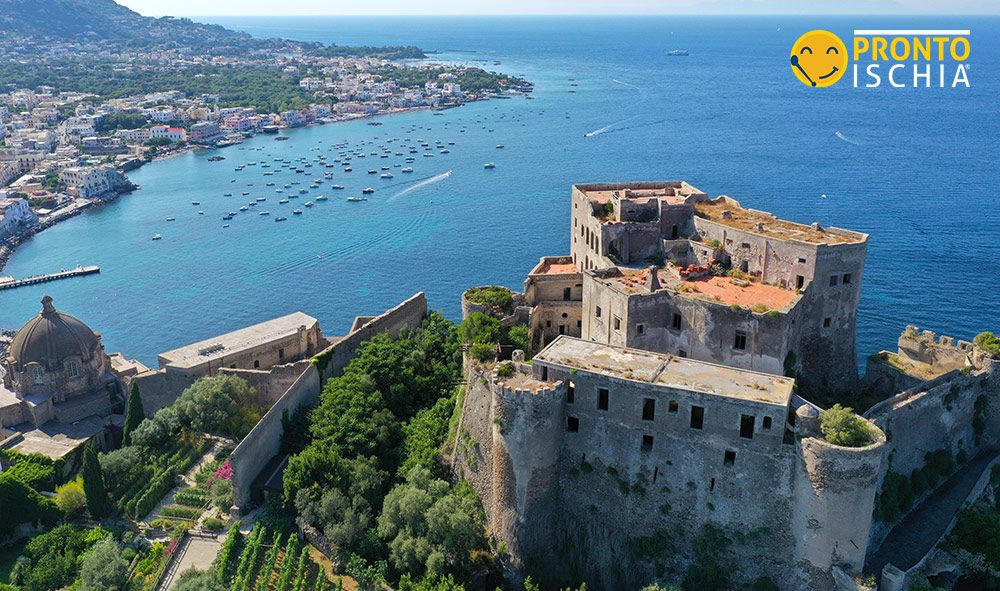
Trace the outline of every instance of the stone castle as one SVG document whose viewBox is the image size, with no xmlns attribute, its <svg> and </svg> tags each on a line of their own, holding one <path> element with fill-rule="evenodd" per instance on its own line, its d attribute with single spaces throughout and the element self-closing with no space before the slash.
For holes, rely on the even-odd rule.
<svg viewBox="0 0 1000 591">
<path fill-rule="evenodd" d="M 896 353 L 872 355 L 863 385 L 857 377 L 855 325 L 868 236 L 847 230 L 783 221 L 724 196 L 713 199 L 683 181 L 577 185 L 572 188 L 570 256 L 542 257 L 508 310 L 489 308 L 463 295 L 463 317 L 480 311 L 499 317 L 503 325 L 528 324 L 535 356 L 528 364 L 520 350 L 496 364 L 466 359 L 467 389 L 452 463 L 455 474 L 469 479 L 482 498 L 491 535 L 510 552 L 510 570 L 559 584 L 583 579 L 603 589 L 636 589 L 658 578 L 679 580 L 705 547 L 730 561 L 734 585 L 770 576 L 784 590 L 857 589 L 854 577 L 873 568 L 869 561 L 891 527 L 872 518 L 886 473 L 907 474 L 924 466 L 926 453 L 935 449 L 970 458 L 998 447 L 1000 416 L 995 407 L 1000 362 L 969 344 L 908 327 Z M 866 446 L 844 447 L 826 441 L 820 427 L 821 407 L 802 396 L 812 391 L 846 398 L 863 387 L 885 399 L 864 414 L 871 435 Z M 882 588 L 902 589 L 907 565 L 889 565 Z"/>
</svg>

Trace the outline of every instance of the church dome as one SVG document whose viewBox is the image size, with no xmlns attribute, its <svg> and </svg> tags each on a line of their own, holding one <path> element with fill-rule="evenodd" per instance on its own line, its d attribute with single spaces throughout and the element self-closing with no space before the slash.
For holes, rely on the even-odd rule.
<svg viewBox="0 0 1000 591">
<path fill-rule="evenodd" d="M 100 342 L 100 337 L 85 324 L 72 315 L 56 311 L 52 303 L 52 298 L 46 295 L 41 301 L 43 308 L 40 314 L 28 321 L 16 334 L 9 349 L 8 356 L 14 361 L 10 364 L 17 371 L 22 371 L 27 364 L 35 362 L 40 364 L 48 371 L 57 371 L 68 356 L 78 356 L 85 362 L 91 360 Z"/>
</svg>

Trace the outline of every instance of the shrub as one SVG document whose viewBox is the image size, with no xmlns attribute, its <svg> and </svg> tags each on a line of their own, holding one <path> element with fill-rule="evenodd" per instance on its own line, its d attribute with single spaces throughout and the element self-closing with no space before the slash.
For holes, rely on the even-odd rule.
<svg viewBox="0 0 1000 591">
<path fill-rule="evenodd" d="M 469 289 L 465 294 L 468 301 L 490 307 L 491 308 L 496 307 L 502 310 L 509 310 L 513 303 L 512 293 L 510 289 L 498 286 L 488 286 Z"/>
<path fill-rule="evenodd" d="M 174 498 L 175 503 L 192 507 L 203 507 L 211 501 L 211 495 L 195 489 L 186 489 L 177 493 Z"/>
<path fill-rule="evenodd" d="M 717 249 L 721 247 L 721 243 L 719 240 L 715 239 L 709 243 L 712 247 Z"/>
<path fill-rule="evenodd" d="M 845 447 L 862 447 L 871 443 L 871 434 L 867 422 L 855 415 L 852 408 L 842 406 L 838 403 L 830 409 L 822 411 L 820 415 L 821 428 L 826 440 L 833 444 Z"/>
<path fill-rule="evenodd" d="M 461 323 L 459 327 L 459 335 L 463 343 L 495 343 L 500 340 L 501 332 L 501 323 L 496 319 L 483 313 L 477 312 L 472 314 Z"/>
<path fill-rule="evenodd" d="M 736 304 L 732 304 L 731 303 L 730 308 L 733 312 L 738 312 L 742 309 L 740 305 Z"/>
<path fill-rule="evenodd" d="M 512 376 L 514 372 L 512 366 L 508 364 L 505 364 L 498 368 L 498 376 L 502 378 L 508 378 Z"/>
<path fill-rule="evenodd" d="M 57 497 L 56 502 L 60 509 L 69 516 L 74 516 L 81 512 L 86 505 L 86 497 L 84 491 L 82 480 L 79 478 L 56 488 Z"/>
<path fill-rule="evenodd" d="M 519 324 L 510 328 L 508 332 L 507 339 L 514 348 L 522 350 L 525 355 L 525 359 L 531 359 L 531 354 L 530 333 L 527 325 Z"/>
<path fill-rule="evenodd" d="M 488 361 L 494 358 L 495 352 L 495 346 L 484 343 L 475 343 L 470 349 L 470 354 L 475 358 L 481 361 Z"/>
<path fill-rule="evenodd" d="M 760 302 L 753 304 L 750 309 L 755 313 L 762 314 L 767 312 L 771 309 L 766 304 Z"/>
<path fill-rule="evenodd" d="M 206 529 L 210 531 L 218 531 L 222 530 L 224 526 L 224 522 L 220 519 L 216 518 L 207 518 L 202 522 L 202 526 Z"/>
<path fill-rule="evenodd" d="M 195 508 L 178 505 L 167 505 L 161 509 L 160 514 L 167 517 L 173 517 L 194 520 L 198 518 L 201 514 L 201 510 Z"/>
<path fill-rule="evenodd" d="M 1000 356 L 1000 340 L 991 332 L 987 331 L 979 334 L 974 339 L 974 345 L 992 356 Z"/>
</svg>

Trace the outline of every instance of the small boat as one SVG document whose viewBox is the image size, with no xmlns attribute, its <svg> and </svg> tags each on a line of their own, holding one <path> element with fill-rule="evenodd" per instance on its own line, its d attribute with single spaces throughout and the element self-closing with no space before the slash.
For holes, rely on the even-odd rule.
<svg viewBox="0 0 1000 591">
<path fill-rule="evenodd" d="M 309 187 L 310 189 L 314 189 L 319 188 L 319 185 L 315 184 L 311 184 Z"/>
<path fill-rule="evenodd" d="M 378 171 L 374 169 L 370 169 L 369 171 L 368 169 L 368 174 L 377 174 Z"/>
<path fill-rule="evenodd" d="M 270 212 L 268 211 L 262 211 L 258 213 L 262 216 L 270 215 Z"/>
<path fill-rule="evenodd" d="M 246 196 L 250 194 L 249 192 L 243 192 L 242 195 Z"/>
<path fill-rule="evenodd" d="M 237 212 L 233 211 L 231 211 L 226 215 L 233 216 L 237 215 Z"/>
<path fill-rule="evenodd" d="M 225 160 L 225 158 L 221 156 L 214 156 L 207 158 L 207 161 L 211 162 L 215 162 Z"/>
<path fill-rule="evenodd" d="M 248 210 L 248 206 L 244 205 L 239 208 L 240 211 L 246 211 Z"/>
<path fill-rule="evenodd" d="M 259 197 L 255 199 L 257 202 L 266 201 L 266 198 L 264 197 Z"/>
<path fill-rule="evenodd" d="M 280 205 L 281 204 L 284 204 L 289 202 L 289 199 L 285 198 L 287 199 L 283 199 L 279 200 Z"/>
<path fill-rule="evenodd" d="M 192 205 L 200 205 L 200 201 L 192 201 Z"/>
<path fill-rule="evenodd" d="M 276 184 L 273 182 L 270 182 L 266 183 L 266 186 L 273 186 Z"/>
<path fill-rule="evenodd" d="M 442 154 L 446 154 L 450 153 L 450 150 L 446 149 L 444 149 L 439 152 Z"/>
<path fill-rule="evenodd" d="M 285 141 L 291 138 L 285 136 L 279 136 L 275 138 L 275 141 Z"/>
<path fill-rule="evenodd" d="M 484 166 L 485 169 L 492 169 L 496 167 L 495 163 L 491 162 L 487 163 Z"/>
<path fill-rule="evenodd" d="M 370 194 L 375 192 L 375 190 L 373 188 L 369 187 L 362 190 L 362 193 L 366 194 Z"/>
<path fill-rule="evenodd" d="M 204 211 L 199 210 L 198 213 L 200 215 L 204 215 Z"/>
<path fill-rule="evenodd" d="M 344 188 L 344 186 L 336 184 L 332 185 L 329 187 L 334 190 L 343 190 Z"/>
<path fill-rule="evenodd" d="M 354 202 L 366 201 L 369 199 L 366 197 L 349 197 L 348 196 L 347 201 Z"/>
<path fill-rule="evenodd" d="M 401 172 L 406 173 L 412 173 L 414 168 L 408 167 L 401 169 Z"/>
<path fill-rule="evenodd" d="M 346 167 L 344 170 L 344 172 L 351 172 L 353 170 L 352 167 Z"/>
<path fill-rule="evenodd" d="M 286 221 L 287 219 L 287 218 L 283 216 L 279 216 L 275 218 L 276 223 L 277 222 Z"/>
<path fill-rule="evenodd" d="M 225 224 L 221 227 L 225 228 L 229 228 L 230 226 L 230 224 Z"/>
<path fill-rule="evenodd" d="M 326 196 L 322 195 L 316 197 L 316 201 L 324 201 L 328 199 Z"/>
<path fill-rule="evenodd" d="M 152 238 L 152 240 L 161 240 L 162 238 L 163 237 L 159 234 L 155 234 Z"/>
<path fill-rule="evenodd" d="M 677 50 L 672 50 L 667 52 L 668 57 L 669 56 L 689 56 L 689 52 L 688 50 L 684 50 L 676 49 Z"/>
<path fill-rule="evenodd" d="M 170 222 L 175 221 L 175 218 L 173 217 L 168 217 L 167 216 L 166 221 Z"/>
<path fill-rule="evenodd" d="M 297 215 L 301 215 L 303 213 L 302 210 L 298 209 L 295 209 L 293 212 L 293 214 Z"/>
<path fill-rule="evenodd" d="M 234 216 L 228 215 L 222 217 L 223 220 L 232 220 Z"/>
<path fill-rule="evenodd" d="M 308 201 L 303 205 L 306 207 L 311 207 L 314 205 L 312 201 Z"/>
<path fill-rule="evenodd" d="M 300 189 L 299 192 L 301 194 L 308 194 L 309 192 L 309 190 L 307 189 Z"/>
<path fill-rule="evenodd" d="M 227 197 L 231 197 L 232 195 L 232 193 L 225 193 L 224 196 Z"/>
<path fill-rule="evenodd" d="M 387 179 L 395 178 L 393 177 L 395 176 L 391 173 L 388 172 L 381 175 L 380 174 L 380 178 Z"/>
<path fill-rule="evenodd" d="M 505 147 L 503 144 L 499 144 L 495 146 L 497 149 L 501 149 Z"/>
</svg>

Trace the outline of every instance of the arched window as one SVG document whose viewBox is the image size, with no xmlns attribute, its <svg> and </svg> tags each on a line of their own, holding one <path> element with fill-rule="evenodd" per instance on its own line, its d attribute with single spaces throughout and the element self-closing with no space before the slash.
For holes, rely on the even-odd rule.
<svg viewBox="0 0 1000 591">
<path fill-rule="evenodd" d="M 75 361 L 71 361 L 69 364 L 69 378 L 75 378 L 79 377 L 79 364 Z"/>
<path fill-rule="evenodd" d="M 32 373 L 35 384 L 43 384 L 42 374 L 43 372 L 39 366 L 32 367 Z"/>
</svg>

